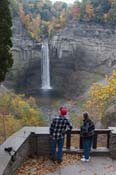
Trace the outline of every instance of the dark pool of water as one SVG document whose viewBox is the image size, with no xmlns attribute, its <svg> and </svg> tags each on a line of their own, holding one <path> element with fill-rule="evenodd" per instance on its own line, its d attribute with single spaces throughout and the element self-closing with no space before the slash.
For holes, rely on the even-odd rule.
<svg viewBox="0 0 116 175">
<path fill-rule="evenodd" d="M 41 89 L 39 90 L 35 92 L 33 92 L 35 93 L 31 95 L 34 96 L 37 100 L 38 98 L 37 102 L 38 100 L 39 105 L 49 105 L 61 100 L 61 101 L 65 99 L 64 94 L 60 91 L 52 89 L 48 90 L 43 90 Z"/>
</svg>

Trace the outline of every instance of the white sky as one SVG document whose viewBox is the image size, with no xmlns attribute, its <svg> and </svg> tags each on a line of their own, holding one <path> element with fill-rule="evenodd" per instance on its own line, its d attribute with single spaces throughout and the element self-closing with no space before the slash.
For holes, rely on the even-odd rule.
<svg viewBox="0 0 116 175">
<path fill-rule="evenodd" d="M 72 3 L 76 0 L 50 0 L 53 1 L 51 2 L 60 1 L 68 3 Z M 80 1 L 82 0 L 78 0 Z"/>
</svg>

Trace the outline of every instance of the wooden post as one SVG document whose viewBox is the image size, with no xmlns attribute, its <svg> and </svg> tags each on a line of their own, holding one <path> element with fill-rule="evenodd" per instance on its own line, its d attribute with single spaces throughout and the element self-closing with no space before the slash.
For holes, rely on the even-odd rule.
<svg viewBox="0 0 116 175">
<path fill-rule="evenodd" d="M 71 141 L 71 133 L 69 131 L 66 136 L 66 149 L 70 149 Z"/>
<path fill-rule="evenodd" d="M 107 135 L 107 148 L 109 148 L 110 142 L 110 130 Z"/>
<path fill-rule="evenodd" d="M 82 149 L 83 149 L 83 141 L 81 135 L 80 138 L 80 143 L 79 148 Z"/>
<path fill-rule="evenodd" d="M 93 140 L 93 149 L 96 149 L 97 147 L 97 133 L 95 132 Z"/>
</svg>

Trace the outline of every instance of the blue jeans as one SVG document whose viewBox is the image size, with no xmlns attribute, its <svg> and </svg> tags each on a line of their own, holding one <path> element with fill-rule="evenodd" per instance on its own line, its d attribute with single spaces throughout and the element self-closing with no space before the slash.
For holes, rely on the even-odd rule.
<svg viewBox="0 0 116 175">
<path fill-rule="evenodd" d="M 94 139 L 91 138 L 83 138 L 83 146 L 85 159 L 89 159 L 91 148 L 92 144 L 92 140 Z"/>
<path fill-rule="evenodd" d="M 62 160 L 62 153 L 64 142 L 64 138 L 60 138 L 62 139 L 51 139 L 51 145 L 52 157 L 53 160 L 59 159 L 57 160 Z M 58 145 L 58 153 L 56 153 L 56 148 Z"/>
</svg>

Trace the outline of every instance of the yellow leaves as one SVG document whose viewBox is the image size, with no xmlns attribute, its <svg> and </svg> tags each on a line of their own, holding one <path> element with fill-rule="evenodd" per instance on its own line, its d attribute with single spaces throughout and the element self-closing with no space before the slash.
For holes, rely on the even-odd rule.
<svg viewBox="0 0 116 175">
<path fill-rule="evenodd" d="M 62 28 L 66 23 L 66 19 L 64 15 L 60 15 L 60 21 Z"/>
<path fill-rule="evenodd" d="M 90 19 L 94 16 L 94 12 L 93 5 L 91 3 L 87 3 L 86 6 L 85 11 L 87 15 L 87 18 Z"/>
<path fill-rule="evenodd" d="M 105 114 L 104 113 L 108 106 L 109 105 L 115 100 L 116 94 L 116 70 L 114 70 L 112 74 L 112 76 L 110 76 L 106 75 L 105 77 L 106 83 L 104 84 L 96 83 L 98 84 L 93 84 L 93 86 L 91 87 L 89 92 L 90 98 L 87 102 L 86 105 L 87 110 L 89 111 L 93 111 L 93 114 L 94 116 L 97 115 L 100 117 L 101 117 Z M 93 109 L 95 110 L 90 110 Z"/>
<path fill-rule="evenodd" d="M 104 13 L 103 15 L 103 19 L 106 23 L 108 20 L 108 13 Z"/>
<path fill-rule="evenodd" d="M 6 93 L 8 92 L 1 94 L 0 95 L 0 134 L 3 133 L 0 138 L 0 139 L 4 137 L 4 135 L 8 136 L 12 134 L 14 132 L 22 127 L 22 126 L 27 125 L 34 126 L 38 126 L 43 125 L 43 122 L 42 115 L 36 104 L 35 98 L 31 97 L 27 100 L 25 99 L 24 95 L 17 95 L 13 93 L 10 92 Z M 5 126 L 5 132 L 4 129 L 4 124 Z M 5 133 L 7 134 L 4 134 Z"/>
<path fill-rule="evenodd" d="M 34 2 L 36 3 L 30 2 L 25 4 L 24 2 L 18 3 L 19 9 L 19 15 L 21 19 L 21 20 L 27 29 L 30 36 L 34 39 L 38 41 L 39 41 L 44 38 L 43 37 L 47 36 L 48 37 L 52 37 L 54 33 L 55 30 L 59 30 L 61 28 L 65 26 L 67 16 L 66 15 L 68 10 L 67 6 L 64 6 L 62 2 L 57 2 L 53 5 L 51 1 L 47 0 L 48 1 L 43 0 L 39 0 L 39 2 Z"/>
</svg>

